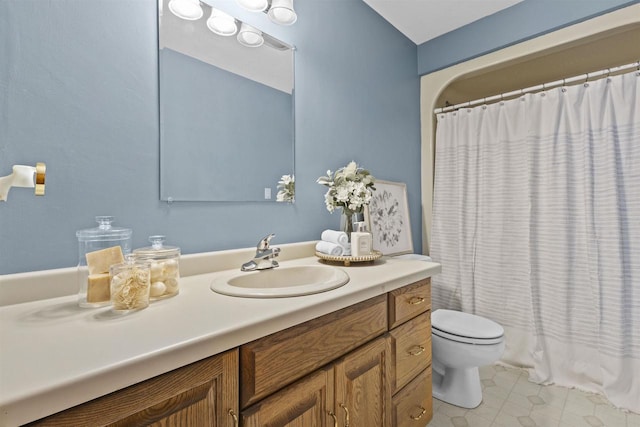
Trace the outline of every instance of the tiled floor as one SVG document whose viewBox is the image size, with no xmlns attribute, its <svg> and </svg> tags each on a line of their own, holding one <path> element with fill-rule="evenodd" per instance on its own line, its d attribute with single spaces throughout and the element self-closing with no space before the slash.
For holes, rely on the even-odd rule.
<svg viewBox="0 0 640 427">
<path fill-rule="evenodd" d="M 621 411 L 614 408 L 602 396 L 557 386 L 540 386 L 528 381 L 527 371 L 495 365 L 480 368 L 480 373 L 483 390 L 483 401 L 479 407 L 470 410 L 457 407 L 434 399 L 433 403 L 434 417 L 427 427 L 640 427 L 640 415 Z"/>
</svg>

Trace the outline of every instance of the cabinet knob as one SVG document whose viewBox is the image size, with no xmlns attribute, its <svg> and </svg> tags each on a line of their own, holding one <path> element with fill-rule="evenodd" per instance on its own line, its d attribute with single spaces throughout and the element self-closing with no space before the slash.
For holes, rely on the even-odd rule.
<svg viewBox="0 0 640 427">
<path fill-rule="evenodd" d="M 417 345 L 417 346 L 412 347 L 411 349 L 407 351 L 408 354 L 412 356 L 416 356 L 421 354 L 426 350 L 424 346 Z"/>
<path fill-rule="evenodd" d="M 231 408 L 230 410 L 229 408 L 228 413 L 233 419 L 234 425 L 234 427 L 238 427 L 239 423 L 238 422 L 238 418 L 234 411 Z"/>
<path fill-rule="evenodd" d="M 340 407 L 344 409 L 345 413 L 345 427 L 349 427 L 350 421 L 348 408 L 343 404 L 341 402 Z"/>
<path fill-rule="evenodd" d="M 423 297 L 422 297 L 417 296 L 413 297 L 408 300 L 408 304 L 413 305 L 418 305 L 424 302 L 425 302 L 426 299 Z"/>
<path fill-rule="evenodd" d="M 338 427 L 338 421 L 336 415 L 331 411 L 329 411 L 328 414 L 333 418 L 334 422 L 334 427 Z"/>
<path fill-rule="evenodd" d="M 421 419 L 424 414 L 426 413 L 426 409 L 424 407 L 420 406 L 418 407 L 421 409 L 421 413 L 420 414 L 416 416 L 412 415 L 409 415 L 411 419 L 416 420 L 417 420 Z"/>
</svg>

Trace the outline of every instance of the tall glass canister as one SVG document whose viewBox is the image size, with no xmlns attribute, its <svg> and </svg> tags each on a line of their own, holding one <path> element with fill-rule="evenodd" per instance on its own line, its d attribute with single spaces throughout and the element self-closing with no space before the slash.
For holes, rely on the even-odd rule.
<svg viewBox="0 0 640 427">
<path fill-rule="evenodd" d="M 112 265 L 124 262 L 124 255 L 130 254 L 132 246 L 132 230 L 113 226 L 113 216 L 95 216 L 98 227 L 76 231 L 76 235 L 78 239 L 79 247 L 78 282 L 79 291 L 78 296 L 78 302 L 81 307 L 98 307 L 108 305 L 110 301 L 110 283 L 109 270 Z"/>
</svg>

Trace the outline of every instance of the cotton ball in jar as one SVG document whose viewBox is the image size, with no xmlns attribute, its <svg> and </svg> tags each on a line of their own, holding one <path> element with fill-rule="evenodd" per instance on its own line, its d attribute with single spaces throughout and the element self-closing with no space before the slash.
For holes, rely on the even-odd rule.
<svg viewBox="0 0 640 427">
<path fill-rule="evenodd" d="M 160 262 L 152 262 L 150 267 L 151 275 L 151 281 L 154 282 L 159 282 L 164 280 L 165 278 L 164 267 L 164 263 Z"/>
<path fill-rule="evenodd" d="M 164 283 L 160 281 L 156 281 L 151 284 L 150 289 L 150 296 L 152 297 L 156 297 L 160 296 L 165 293 L 165 292 L 167 288 L 165 284 L 166 283 Z"/>
<path fill-rule="evenodd" d="M 174 293 L 178 291 L 178 282 L 176 279 L 170 278 L 165 281 L 166 289 L 168 293 Z"/>
<path fill-rule="evenodd" d="M 172 277 L 177 275 L 178 269 L 178 261 L 174 259 L 166 259 L 164 263 L 164 272 L 167 277 Z"/>
</svg>

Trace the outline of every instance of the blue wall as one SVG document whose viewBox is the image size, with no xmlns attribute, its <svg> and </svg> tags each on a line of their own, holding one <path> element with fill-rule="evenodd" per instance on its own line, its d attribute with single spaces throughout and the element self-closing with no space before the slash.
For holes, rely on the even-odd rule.
<svg viewBox="0 0 640 427">
<path fill-rule="evenodd" d="M 491 52 L 588 19 L 628 5 L 640 2 L 640 0 L 525 0 L 520 3 L 422 44 L 418 48 L 418 74 L 423 75 Z"/>
<path fill-rule="evenodd" d="M 296 47 L 296 169 L 297 185 L 296 204 L 180 202 L 169 205 L 159 200 L 159 146 L 156 0 L 1 0 L 0 5 L 0 177 L 10 173 L 12 164 L 34 165 L 39 160 L 47 163 L 46 197 L 35 197 L 30 189 L 12 189 L 7 202 L 0 202 L 0 274 L 77 265 L 76 230 L 94 226 L 94 215 L 115 215 L 116 225 L 134 228 L 134 247 L 146 246 L 148 234 L 166 234 L 168 243 L 182 247 L 184 253 L 254 246 L 260 237 L 275 231 L 274 244 L 317 239 L 324 228 L 339 226 L 339 215 L 326 212 L 323 197 L 325 188 L 315 183 L 317 177 L 354 159 L 382 179 L 407 182 L 415 250 L 420 252 L 420 153 L 419 80 L 417 74 L 417 47 L 360 0 L 307 0 L 295 2 L 299 20 L 292 28 L 271 25 L 263 14 L 241 17 Z M 240 171 L 232 179 L 243 179 Z"/>
<path fill-rule="evenodd" d="M 70 266 L 77 264 L 76 229 L 92 227 L 94 215 L 115 215 L 117 225 L 134 229 L 134 247 L 146 246 L 148 234 L 165 234 L 169 244 L 181 246 L 186 253 L 252 246 L 267 232 L 276 232 L 275 244 L 316 239 L 324 228 L 337 227 L 340 218 L 325 211 L 323 197 L 325 188 L 314 183 L 317 177 L 354 159 L 381 179 L 407 182 L 415 252 L 421 250 L 420 215 L 420 139 L 418 74 L 424 74 L 638 1 L 614 0 L 529 0 L 417 47 L 360 0 L 297 0 L 298 22 L 290 28 L 273 25 L 261 14 L 251 14 L 238 8 L 232 0 L 208 0 L 296 47 L 296 204 L 187 202 L 169 204 L 159 201 L 159 149 L 156 0 L 0 0 L 0 177 L 10 173 L 12 164 L 34 165 L 39 160 L 48 164 L 46 197 L 34 197 L 31 189 L 12 189 L 7 202 L 0 202 L 0 274 Z"/>
</svg>

